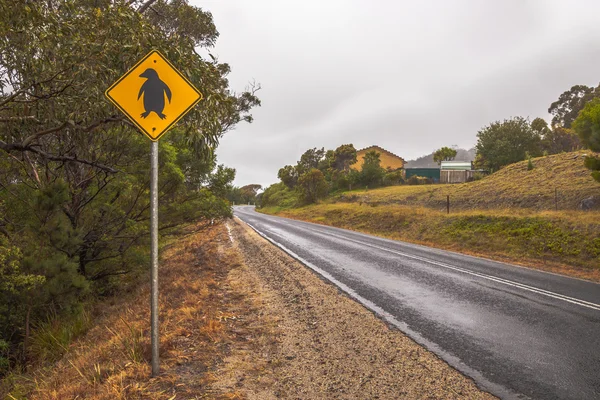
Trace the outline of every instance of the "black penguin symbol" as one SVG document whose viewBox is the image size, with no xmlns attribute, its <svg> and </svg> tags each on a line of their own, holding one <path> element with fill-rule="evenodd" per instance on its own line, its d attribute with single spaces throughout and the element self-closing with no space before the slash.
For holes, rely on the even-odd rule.
<svg viewBox="0 0 600 400">
<path fill-rule="evenodd" d="M 145 112 L 141 114 L 141 118 L 146 118 L 153 110 L 161 119 L 165 119 L 167 116 L 162 113 L 165 105 L 165 100 L 164 96 L 166 95 L 170 104 L 172 94 L 168 86 L 162 81 L 160 79 L 156 71 L 152 68 L 148 68 L 139 76 L 147 79 L 141 87 L 138 96 L 138 101 L 143 93 L 144 95 L 143 101 Z"/>
</svg>

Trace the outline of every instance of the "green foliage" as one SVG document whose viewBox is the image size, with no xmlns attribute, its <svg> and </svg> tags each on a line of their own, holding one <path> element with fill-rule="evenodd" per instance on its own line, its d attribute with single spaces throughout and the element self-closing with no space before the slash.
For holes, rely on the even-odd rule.
<svg viewBox="0 0 600 400">
<path fill-rule="evenodd" d="M 530 122 L 522 117 L 516 117 L 508 120 L 494 122 L 480 130 L 477 135 L 478 141 L 476 145 L 477 153 L 476 166 L 480 168 L 496 171 L 505 166 L 525 159 L 525 153 L 528 152 L 533 156 L 537 156 L 541 155 L 541 138 L 539 134 L 531 128 Z"/>
<path fill-rule="evenodd" d="M 319 167 L 323 168 L 323 161 L 325 161 L 325 152 L 324 148 L 318 149 L 314 148 L 308 150 L 304 153 L 302 155 L 296 167 L 299 176 L 310 171 L 312 169 L 319 169 Z"/>
<path fill-rule="evenodd" d="M 496 242 L 497 238 L 501 238 L 506 250 L 522 253 L 534 257 L 579 257 L 589 259 L 595 259 L 600 253 L 600 243 L 589 236 L 561 221 L 555 221 L 539 217 L 514 217 L 482 215 L 451 217 L 443 229 L 443 233 L 459 239 L 471 241 L 476 237 L 480 237 L 479 243 L 491 240 Z"/>
<path fill-rule="evenodd" d="M 600 88 L 591 88 L 584 85 L 575 85 L 569 90 L 564 92 L 560 95 L 558 100 L 552 103 L 548 110 L 549 113 L 553 115 L 552 124 L 554 126 L 560 126 L 567 129 L 571 128 L 573 123 L 577 118 L 579 113 L 585 106 L 589 102 L 593 99 L 600 97 Z"/>
<path fill-rule="evenodd" d="M 239 188 L 241 187 L 231 187 L 227 195 L 228 200 L 233 203 L 238 204 L 245 204 L 249 203 L 254 204 L 257 202 L 258 192 L 263 187 L 258 184 L 250 184 Z"/>
<path fill-rule="evenodd" d="M 585 167 L 591 170 L 600 170 L 600 158 L 596 157 L 589 156 L 585 158 L 584 163 Z"/>
<path fill-rule="evenodd" d="M 382 185 L 383 178 L 386 174 L 386 170 L 380 166 L 380 154 L 374 150 L 365 153 L 364 162 L 360 173 L 359 180 L 361 184 L 370 187 L 374 187 Z"/>
<path fill-rule="evenodd" d="M 573 124 L 573 127 L 579 136 L 583 144 L 592 150 L 597 152 L 600 151 L 600 98 L 596 98 L 587 103 Z M 585 161 L 585 166 L 592 171 L 592 176 L 596 181 L 600 182 L 600 161 L 595 157 L 587 157 Z"/>
<path fill-rule="evenodd" d="M 298 179 L 298 170 L 295 166 L 287 165 L 278 171 L 278 177 L 288 188 L 292 189 L 296 187 Z"/>
<path fill-rule="evenodd" d="M 27 355 L 31 358 L 37 360 L 42 360 L 46 362 L 52 362 L 56 361 L 62 357 L 68 349 L 70 343 L 75 339 L 88 331 L 92 324 L 90 316 L 80 305 L 65 316 L 59 316 L 55 314 L 49 315 L 46 321 L 36 324 L 35 328 L 31 336 Z"/>
<path fill-rule="evenodd" d="M 386 173 L 383 179 L 383 183 L 385 186 L 396 185 L 404 183 L 404 178 L 401 170 L 396 170 L 398 171 L 388 172 Z"/>
<path fill-rule="evenodd" d="M 578 117 L 573 123 L 573 127 L 579 136 L 583 144 L 588 148 L 596 152 L 600 151 L 600 98 L 596 98 L 585 105 Z"/>
<path fill-rule="evenodd" d="M 361 171 L 357 171 L 349 167 L 357 161 L 356 148 L 351 144 L 343 144 L 332 150 L 313 148 L 304 152 L 296 165 L 287 165 L 278 170 L 278 177 L 283 185 L 289 190 L 283 191 L 280 185 L 273 185 L 266 189 L 260 196 L 260 206 L 289 208 L 294 204 L 298 205 L 315 202 L 332 192 L 350 190 L 360 185 L 369 186 L 393 185 L 403 182 L 401 172 L 386 174 L 387 171 L 380 166 L 379 154 L 374 151 L 367 155 Z M 295 195 L 295 200 L 291 197 Z"/>
<path fill-rule="evenodd" d="M 531 157 L 528 157 L 527 171 L 528 170 L 532 170 L 534 169 L 534 165 L 532 161 Z"/>
<path fill-rule="evenodd" d="M 591 175 L 596 181 L 600 182 L 600 157 L 589 156 L 585 158 L 584 163 L 585 167 L 592 171 Z"/>
<path fill-rule="evenodd" d="M 0 340 L 0 376 L 7 372 L 10 366 L 9 355 L 10 346 L 7 342 L 1 339 Z"/>
<path fill-rule="evenodd" d="M 10 244 L 8 238 L 0 235 L 0 376 L 8 369 L 10 359 L 15 358 L 11 351 L 11 344 L 14 345 L 15 338 L 19 338 L 13 334 L 24 330 L 26 316 L 34 299 L 39 296 L 38 292 L 45 282 L 45 277 L 42 272 L 34 273 L 25 271 L 22 265 L 23 261 L 23 256 L 19 248 Z"/>
<path fill-rule="evenodd" d="M 440 166 L 442 161 L 452 161 L 456 157 L 457 151 L 451 148 L 447 147 L 443 147 L 434 152 L 433 156 L 433 160 L 439 164 Z"/>
<path fill-rule="evenodd" d="M 305 204 L 309 204 L 314 203 L 326 196 L 328 191 L 328 185 L 322 172 L 315 168 L 313 168 L 301 175 L 298 181 L 298 187 L 301 198 Z"/>
<path fill-rule="evenodd" d="M 541 118 L 535 118 L 531 123 L 531 129 L 542 138 L 541 145 L 544 155 L 555 154 L 574 151 L 581 148 L 581 143 L 578 137 L 571 129 L 565 128 L 559 125 L 555 125 L 550 129 L 546 121 Z"/>
<path fill-rule="evenodd" d="M 174 233 L 182 224 L 231 216 L 231 207 L 225 197 L 230 191 L 235 170 L 217 165 L 214 151 L 222 135 L 241 121 L 251 121 L 250 109 L 260 104 L 253 90 L 235 95 L 228 86 L 229 66 L 214 59 L 206 60 L 197 55 L 196 48 L 213 46 L 218 36 L 210 13 L 181 0 L 153 2 L 152 8 L 141 7 L 141 2 L 93 0 L 51 0 L 47 1 L 0 2 L 0 213 L 0 338 L 9 344 L 12 358 L 26 334 L 28 317 L 41 332 L 49 314 L 59 319 L 73 313 L 87 296 L 117 293 L 122 275 L 134 277 L 146 272 L 149 216 L 149 142 L 104 97 L 104 91 L 151 49 L 159 49 L 204 95 L 204 99 L 159 142 L 159 208 L 161 236 Z M 43 338 L 38 343 L 52 342 Z"/>
<path fill-rule="evenodd" d="M 271 207 L 290 208 L 296 206 L 298 200 L 296 192 L 288 188 L 285 184 L 281 183 L 277 183 L 266 188 L 261 197 L 260 202 L 260 207 Z"/>
<path fill-rule="evenodd" d="M 581 141 L 577 135 L 573 130 L 564 128 L 558 126 L 550 130 L 543 136 L 542 145 L 545 154 L 557 154 L 563 152 L 571 152 L 582 148 L 582 145 Z"/>
<path fill-rule="evenodd" d="M 413 175 L 407 180 L 407 184 L 412 185 L 419 185 L 432 184 L 433 180 L 430 178 L 419 176 Z"/>
<path fill-rule="evenodd" d="M 344 172 L 349 172 L 350 168 L 350 165 L 356 163 L 357 159 L 356 150 L 353 144 L 345 144 L 340 146 L 334 151 L 333 158 L 333 166 L 337 171 Z"/>
<path fill-rule="evenodd" d="M 531 129 L 535 132 L 541 137 L 543 137 L 549 133 L 551 131 L 546 121 L 542 118 L 537 117 L 532 121 L 531 122 Z"/>
<path fill-rule="evenodd" d="M 484 178 L 485 176 L 485 174 L 481 172 L 475 172 L 473 175 L 473 181 L 478 181 Z"/>
<path fill-rule="evenodd" d="M 223 165 L 219 165 L 215 171 L 208 177 L 208 188 L 215 196 L 220 197 L 226 197 L 231 187 L 231 183 L 235 177 L 235 170 L 231 168 L 226 167 Z"/>
</svg>

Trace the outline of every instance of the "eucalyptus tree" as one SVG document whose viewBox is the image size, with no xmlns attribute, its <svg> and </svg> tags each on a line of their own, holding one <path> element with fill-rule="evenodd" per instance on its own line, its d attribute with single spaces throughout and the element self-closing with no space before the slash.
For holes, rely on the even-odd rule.
<svg viewBox="0 0 600 400">
<path fill-rule="evenodd" d="M 586 147 L 595 152 L 600 152 L 600 99 L 597 98 L 587 103 L 573 124 L 574 129 L 580 137 L 581 141 Z M 600 182 L 600 158 L 596 155 L 588 155 L 585 160 L 585 166 L 592 171 L 592 176 L 596 181 Z"/>
<path fill-rule="evenodd" d="M 239 94 L 230 90 L 227 76 L 231 68 L 209 54 L 219 35 L 210 13 L 183 0 L 164 1 L 100 0 L 9 0 L 0 2 L 0 220 L 1 250 L 19 248 L 19 268 L 7 268 L 0 257 L 0 271 L 17 271 L 40 287 L 32 295 L 33 313 L 39 316 L 51 310 L 67 310 L 87 292 L 104 293 L 118 289 L 118 276 L 131 273 L 147 256 L 142 244 L 147 240 L 149 161 L 149 143 L 121 113 L 104 98 L 104 90 L 152 49 L 159 49 L 203 94 L 205 98 L 160 141 L 159 193 L 162 231 L 168 233 L 185 222 L 223 217 L 231 214 L 222 186 L 229 185 L 234 173 L 217 168 L 214 150 L 223 134 L 242 121 L 252 122 L 250 110 L 260 104 L 254 86 Z M 12 310 L 23 322 L 26 309 Z M 207 49 L 208 59 L 199 55 L 199 48 Z"/>
</svg>

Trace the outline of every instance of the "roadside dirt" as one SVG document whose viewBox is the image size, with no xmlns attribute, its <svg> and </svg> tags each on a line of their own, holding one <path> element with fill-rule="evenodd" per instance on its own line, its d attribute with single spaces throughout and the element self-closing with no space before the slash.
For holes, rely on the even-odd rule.
<svg viewBox="0 0 600 400">
<path fill-rule="evenodd" d="M 230 347 L 230 354 L 224 361 L 213 387 L 220 387 L 223 392 L 235 392 L 250 399 L 457 399 L 490 399 L 495 397 L 478 389 L 472 381 L 400 332 L 390 328 L 372 313 L 301 264 L 270 244 L 241 222 L 228 222 L 236 252 L 240 260 L 238 267 L 230 271 L 228 278 L 230 286 L 236 291 L 245 292 L 245 297 L 254 305 L 244 319 L 255 321 L 255 332 L 263 332 L 249 340 L 249 346 Z M 245 370 L 249 367 L 253 372 L 250 377 Z"/>
</svg>

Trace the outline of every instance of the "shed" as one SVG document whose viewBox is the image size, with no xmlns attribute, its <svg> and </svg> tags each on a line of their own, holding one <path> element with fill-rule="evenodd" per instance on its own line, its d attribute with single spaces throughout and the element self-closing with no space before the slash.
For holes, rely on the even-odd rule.
<svg viewBox="0 0 600 400">
<path fill-rule="evenodd" d="M 475 171 L 472 170 L 472 163 L 463 161 L 442 161 L 440 171 L 440 183 L 463 183 L 469 181 L 473 176 Z"/>
</svg>

